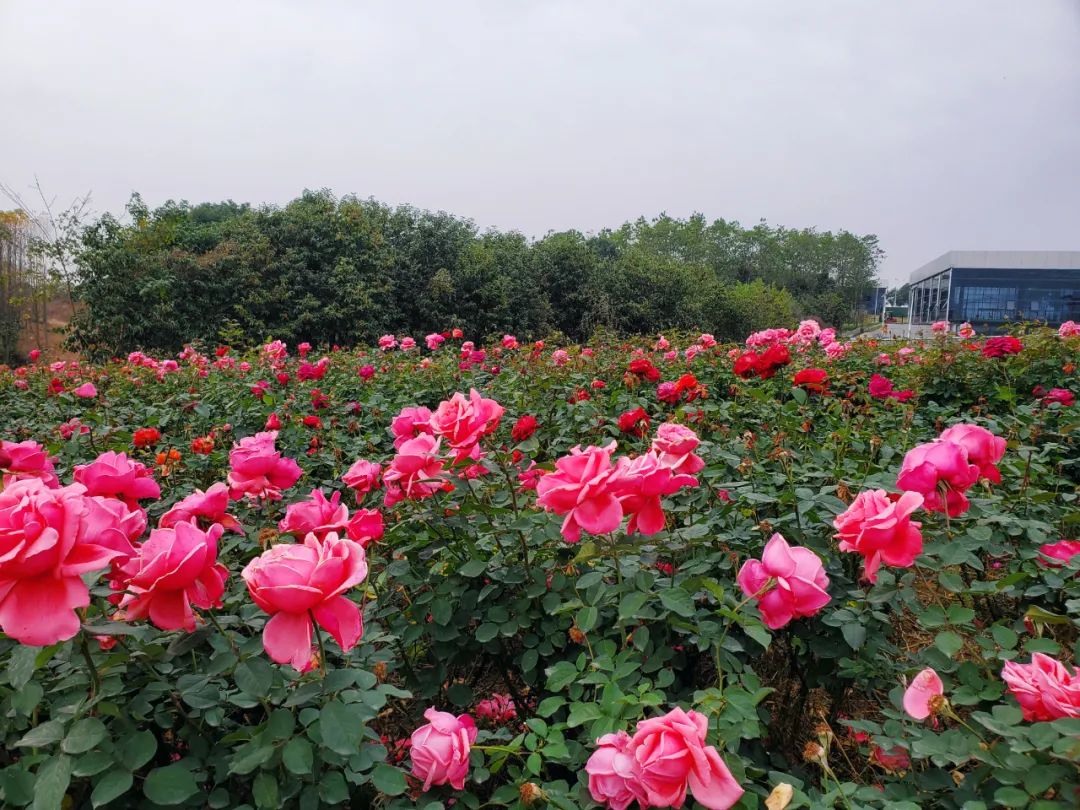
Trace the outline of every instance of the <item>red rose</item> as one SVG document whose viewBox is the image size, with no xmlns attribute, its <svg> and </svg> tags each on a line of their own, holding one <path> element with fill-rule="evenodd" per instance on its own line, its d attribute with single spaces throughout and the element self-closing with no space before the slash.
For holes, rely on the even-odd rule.
<svg viewBox="0 0 1080 810">
<path fill-rule="evenodd" d="M 533 435 L 538 426 L 538 422 L 534 416 L 526 414 L 518 418 L 511 430 L 511 435 L 514 441 L 521 442 L 526 440 Z"/>
<path fill-rule="evenodd" d="M 759 358 L 755 352 L 751 351 L 747 351 L 740 355 L 736 360 L 734 366 L 734 372 L 738 377 L 747 378 L 754 376 Z"/>
<path fill-rule="evenodd" d="M 1023 345 L 1019 339 L 1011 336 L 1003 336 L 988 339 L 983 346 L 982 353 L 984 357 L 991 358 L 996 358 L 1019 353 L 1023 350 Z"/>
<path fill-rule="evenodd" d="M 152 427 L 136 429 L 133 435 L 133 443 L 136 448 L 142 448 L 154 446 L 160 439 L 161 435 L 158 429 Z"/>
<path fill-rule="evenodd" d="M 827 390 L 828 382 L 828 375 L 825 370 L 818 368 L 810 368 L 801 370 L 794 375 L 793 382 L 794 385 L 802 388 L 811 393 L 823 394 Z"/>
<path fill-rule="evenodd" d="M 640 437 L 645 435 L 649 428 L 650 418 L 647 413 L 643 408 L 639 407 L 638 408 L 621 414 L 618 419 L 618 427 L 621 432 Z"/>
<path fill-rule="evenodd" d="M 766 350 L 763 354 L 759 356 L 755 365 L 755 370 L 762 379 L 767 379 L 773 376 L 778 368 L 785 366 L 791 362 L 791 357 L 787 347 L 779 344 L 775 344 Z"/>
<path fill-rule="evenodd" d="M 660 376 L 659 370 L 646 358 L 640 358 L 630 362 L 629 367 L 630 373 L 642 379 L 652 382 L 659 380 Z"/>
</svg>

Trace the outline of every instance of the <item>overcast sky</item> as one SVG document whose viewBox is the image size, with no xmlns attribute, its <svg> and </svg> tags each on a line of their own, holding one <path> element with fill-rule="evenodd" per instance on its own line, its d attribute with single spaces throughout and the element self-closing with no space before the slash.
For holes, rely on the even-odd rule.
<svg viewBox="0 0 1080 810">
<path fill-rule="evenodd" d="M 896 280 L 948 249 L 1080 249 L 1080 3 L 1075 0 L 867 0 L 624 1 L 363 2 L 188 0 L 182 3 L 0 0 L 1 181 L 25 191 L 35 176 L 61 201 L 91 190 L 95 210 L 119 212 L 133 190 L 154 206 L 169 198 L 283 203 L 310 187 L 444 210 L 533 236 L 572 227 L 591 232 L 642 215 L 703 213 L 710 217 L 878 234 L 888 254 L 883 275 Z"/>
</svg>

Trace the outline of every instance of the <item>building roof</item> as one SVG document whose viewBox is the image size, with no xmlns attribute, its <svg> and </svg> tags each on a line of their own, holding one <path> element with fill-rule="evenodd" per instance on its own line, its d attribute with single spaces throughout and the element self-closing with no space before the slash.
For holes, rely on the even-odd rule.
<svg viewBox="0 0 1080 810">
<path fill-rule="evenodd" d="M 912 272 L 909 282 L 914 283 L 929 278 L 951 268 L 1030 270 L 1061 269 L 1080 269 L 1080 251 L 950 251 Z"/>
</svg>

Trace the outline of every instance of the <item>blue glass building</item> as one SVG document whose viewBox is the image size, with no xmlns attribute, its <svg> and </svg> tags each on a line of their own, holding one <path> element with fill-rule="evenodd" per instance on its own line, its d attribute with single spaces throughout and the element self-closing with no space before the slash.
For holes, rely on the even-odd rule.
<svg viewBox="0 0 1080 810">
<path fill-rule="evenodd" d="M 1080 251 L 951 251 L 915 271 L 910 278 L 910 321 L 912 329 L 938 321 L 949 321 L 953 329 L 963 322 L 969 322 L 982 334 L 1004 331 L 1011 322 L 1037 321 L 1056 326 L 1067 320 L 1080 321 Z"/>
</svg>

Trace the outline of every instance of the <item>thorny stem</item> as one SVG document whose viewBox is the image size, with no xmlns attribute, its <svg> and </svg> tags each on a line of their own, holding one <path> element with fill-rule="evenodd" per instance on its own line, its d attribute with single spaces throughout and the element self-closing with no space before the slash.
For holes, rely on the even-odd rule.
<svg viewBox="0 0 1080 810">
<path fill-rule="evenodd" d="M 845 806 L 848 810 L 852 810 L 852 806 L 849 799 L 844 792 L 842 785 L 832 768 L 826 762 L 822 762 L 821 767 L 828 778 L 831 778 L 836 785 L 840 797 L 843 801 Z"/>
<path fill-rule="evenodd" d="M 520 513 L 515 486 L 508 469 L 504 463 L 500 458 L 499 465 L 506 479 L 509 489 L 512 509 L 516 520 L 520 518 Z M 527 539 L 524 532 L 520 528 L 517 532 L 520 540 L 524 564 L 527 573 L 530 579 L 532 578 L 532 571 L 529 557 L 529 553 Z"/>
<path fill-rule="evenodd" d="M 88 644 L 87 635 L 85 629 L 80 635 L 80 648 L 84 659 L 88 668 L 90 679 L 90 701 L 94 700 L 101 683 L 100 675 L 93 661 Z"/>
<path fill-rule="evenodd" d="M 723 672 L 720 658 L 722 646 L 731 627 L 734 620 L 726 625 L 723 632 L 717 641 L 716 646 L 717 687 L 718 691 L 723 692 Z M 776 583 L 776 579 L 770 577 L 756 593 L 748 596 L 740 602 L 733 608 L 732 612 L 736 614 L 750 602 L 756 599 L 771 589 Z"/>
<path fill-rule="evenodd" d="M 238 660 L 240 659 L 241 655 L 239 648 L 232 636 L 226 632 L 217 620 L 213 613 L 208 611 L 205 615 L 208 620 L 215 628 L 227 641 Z"/>
<path fill-rule="evenodd" d="M 316 620 L 313 611 L 309 610 L 308 613 L 314 629 L 317 640 L 319 652 L 319 666 L 321 675 L 325 680 L 326 672 L 326 658 L 324 642 L 320 626 Z"/>
</svg>

